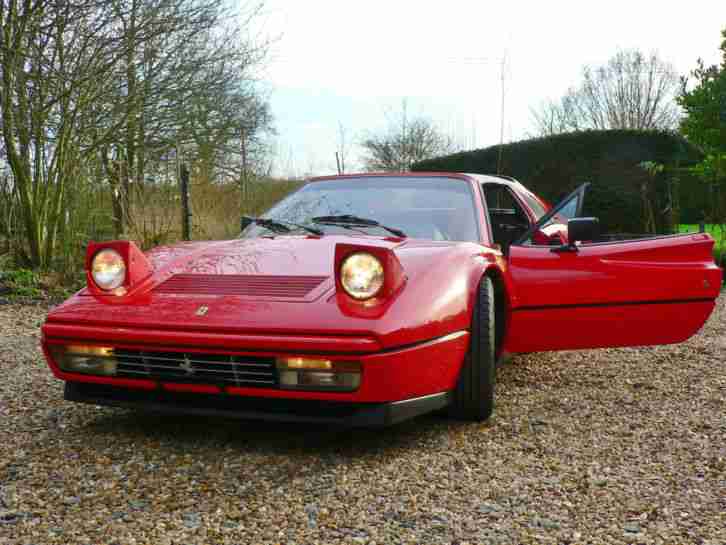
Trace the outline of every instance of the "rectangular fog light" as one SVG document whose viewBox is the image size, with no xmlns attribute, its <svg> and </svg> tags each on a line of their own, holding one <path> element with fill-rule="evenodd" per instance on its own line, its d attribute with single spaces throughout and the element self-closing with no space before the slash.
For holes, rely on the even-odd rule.
<svg viewBox="0 0 726 545">
<path fill-rule="evenodd" d="M 282 357 L 277 359 L 277 368 L 279 372 L 280 387 L 284 389 L 334 391 L 352 391 L 359 388 L 361 375 L 359 362 L 341 361 L 335 361 L 324 359 L 300 357 Z"/>
<path fill-rule="evenodd" d="M 116 374 L 117 362 L 111 347 L 105 347 L 82 345 L 55 345 L 50 347 L 51 352 L 55 360 L 63 371 L 86 374 L 100 375 L 105 376 L 111 376 Z"/>
</svg>

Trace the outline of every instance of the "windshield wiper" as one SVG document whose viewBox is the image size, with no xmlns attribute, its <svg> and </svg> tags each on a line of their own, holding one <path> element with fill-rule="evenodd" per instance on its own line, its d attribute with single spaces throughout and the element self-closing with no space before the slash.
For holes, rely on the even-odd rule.
<svg viewBox="0 0 726 545">
<path fill-rule="evenodd" d="M 282 220 L 277 220 L 266 218 L 259 218 L 248 216 L 242 216 L 243 220 L 249 223 L 254 223 L 276 233 L 289 233 L 296 229 L 302 229 L 313 234 L 320 236 L 324 235 L 324 231 L 317 228 Z"/>
<path fill-rule="evenodd" d="M 384 225 L 375 220 L 347 214 L 335 215 L 312 217 L 311 222 L 324 225 L 332 225 L 356 227 L 377 227 L 383 229 L 400 238 L 406 238 L 407 236 L 404 232 L 396 228 L 387 226 Z"/>
</svg>

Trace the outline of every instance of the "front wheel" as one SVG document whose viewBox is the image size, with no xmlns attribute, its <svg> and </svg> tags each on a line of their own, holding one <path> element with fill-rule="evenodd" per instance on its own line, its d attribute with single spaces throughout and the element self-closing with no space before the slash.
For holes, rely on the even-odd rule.
<svg viewBox="0 0 726 545">
<path fill-rule="evenodd" d="M 470 332 L 470 346 L 461 369 L 454 394 L 454 400 L 449 411 L 451 416 L 464 420 L 483 421 L 490 417 L 494 408 L 494 394 L 496 363 L 495 354 L 495 311 L 494 290 L 491 278 L 483 277 L 480 283 L 473 310 Z"/>
</svg>

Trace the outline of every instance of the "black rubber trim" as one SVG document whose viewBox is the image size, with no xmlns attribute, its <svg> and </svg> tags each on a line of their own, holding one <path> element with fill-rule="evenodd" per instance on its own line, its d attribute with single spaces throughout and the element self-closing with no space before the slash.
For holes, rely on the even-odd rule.
<svg viewBox="0 0 726 545">
<path fill-rule="evenodd" d="M 595 308 L 610 307 L 633 306 L 653 305 L 676 304 L 685 304 L 694 303 L 713 302 L 714 298 L 700 298 L 696 299 L 670 300 L 648 301 L 635 301 L 608 303 L 596 303 L 574 304 L 553 305 L 533 306 L 525 306 L 512 309 L 512 312 L 523 311 L 537 311 L 582 308 Z"/>
<path fill-rule="evenodd" d="M 451 402 L 451 393 L 445 392 L 390 403 L 352 403 L 325 401 L 270 398 L 255 398 L 222 394 L 214 395 L 172 392 L 157 390 L 152 391 L 136 390 L 111 386 L 66 381 L 64 395 L 65 400 L 89 404 L 136 409 L 163 414 L 181 414 L 282 422 L 307 423 L 346 427 L 385 427 L 430 412 L 444 408 Z"/>
</svg>

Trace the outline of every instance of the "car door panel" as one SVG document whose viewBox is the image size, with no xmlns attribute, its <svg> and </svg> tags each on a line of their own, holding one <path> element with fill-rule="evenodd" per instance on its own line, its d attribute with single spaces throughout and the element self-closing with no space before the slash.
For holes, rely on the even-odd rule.
<svg viewBox="0 0 726 545">
<path fill-rule="evenodd" d="M 643 304 L 631 305 L 614 305 L 603 307 L 560 308 L 523 310 L 512 313 L 511 325 L 504 346 L 506 352 L 513 353 L 584 349 L 608 347 L 639 346 L 677 343 L 687 340 L 699 330 L 714 308 L 714 301 L 661 304 L 647 306 Z"/>
<path fill-rule="evenodd" d="M 555 251 L 551 248 L 533 245 L 512 246 L 509 258 L 509 272 L 513 284 L 508 332 L 504 347 L 511 352 L 517 352 L 658 344 L 681 342 L 695 333 L 709 316 L 721 286 L 721 270 L 714 264 L 712 255 L 713 241 L 708 235 L 694 234 L 595 244 L 582 244 L 575 250 Z"/>
</svg>

